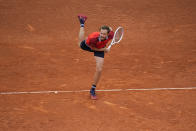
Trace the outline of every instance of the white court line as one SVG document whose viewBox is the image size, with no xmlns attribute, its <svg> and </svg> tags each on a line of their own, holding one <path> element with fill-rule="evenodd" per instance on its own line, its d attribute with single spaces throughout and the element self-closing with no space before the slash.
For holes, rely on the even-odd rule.
<svg viewBox="0 0 196 131">
<path fill-rule="evenodd" d="M 101 90 L 97 90 L 95 91 L 102 92 L 112 92 L 127 91 L 146 91 L 161 90 L 195 90 L 196 88 L 196 87 L 185 87 L 183 88 L 149 88 L 133 89 L 109 89 Z M 18 92 L 0 92 L 0 95 L 7 95 L 22 94 L 43 94 L 56 93 L 54 94 L 61 93 L 70 93 L 85 92 L 89 92 L 89 90 L 78 90 L 76 91 L 34 91 Z"/>
</svg>

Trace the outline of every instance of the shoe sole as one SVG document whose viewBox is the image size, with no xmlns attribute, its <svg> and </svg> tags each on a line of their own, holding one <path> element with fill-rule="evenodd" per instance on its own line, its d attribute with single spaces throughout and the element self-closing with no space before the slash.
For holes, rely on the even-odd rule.
<svg viewBox="0 0 196 131">
<path fill-rule="evenodd" d="M 97 100 L 97 97 L 92 95 L 91 96 L 92 101 L 93 100 Z"/>
<path fill-rule="evenodd" d="M 79 20 L 80 19 L 84 19 L 85 22 L 87 20 L 87 16 L 83 15 L 78 15 Z"/>
</svg>

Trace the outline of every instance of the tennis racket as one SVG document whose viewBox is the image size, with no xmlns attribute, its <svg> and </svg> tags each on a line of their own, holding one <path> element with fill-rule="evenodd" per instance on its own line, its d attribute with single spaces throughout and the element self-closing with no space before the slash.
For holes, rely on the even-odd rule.
<svg viewBox="0 0 196 131">
<path fill-rule="evenodd" d="M 113 37 L 112 41 L 108 47 L 108 49 L 110 49 L 112 45 L 119 43 L 122 39 L 123 38 L 124 30 L 122 27 L 118 27 L 115 32 Z"/>
</svg>

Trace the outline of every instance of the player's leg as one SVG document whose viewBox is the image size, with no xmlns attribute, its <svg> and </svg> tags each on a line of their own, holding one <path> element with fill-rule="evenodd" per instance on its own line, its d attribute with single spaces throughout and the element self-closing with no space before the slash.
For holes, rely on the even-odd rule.
<svg viewBox="0 0 196 131">
<path fill-rule="evenodd" d="M 80 44 L 84 39 L 85 41 L 85 35 L 84 26 L 85 22 L 87 19 L 87 17 L 83 15 L 78 15 L 78 17 L 80 24 L 79 37 L 78 45 L 80 46 Z"/>
<path fill-rule="evenodd" d="M 78 45 L 80 48 L 80 44 L 84 39 L 85 41 L 85 34 L 84 27 L 80 27 L 79 34 L 79 38 Z"/>
<path fill-rule="evenodd" d="M 95 52 L 95 56 L 96 66 L 96 71 L 94 75 L 94 79 L 92 87 L 90 91 L 91 97 L 91 99 L 96 99 L 96 95 L 95 92 L 96 86 L 98 83 L 100 79 L 101 75 L 104 62 L 104 52 L 97 52 L 99 53 Z"/>
<path fill-rule="evenodd" d="M 93 84 L 96 85 L 97 85 L 100 79 L 101 74 L 104 62 L 104 58 L 95 56 L 96 66 L 96 71 L 94 76 L 94 80 Z"/>
</svg>

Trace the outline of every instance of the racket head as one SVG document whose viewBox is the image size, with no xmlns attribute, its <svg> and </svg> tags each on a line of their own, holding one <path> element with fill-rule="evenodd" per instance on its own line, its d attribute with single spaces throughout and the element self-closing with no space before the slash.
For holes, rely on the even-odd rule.
<svg viewBox="0 0 196 131">
<path fill-rule="evenodd" d="M 122 39 L 124 34 L 124 30 L 123 27 L 118 27 L 115 32 L 114 35 L 112 42 L 112 45 L 115 44 L 119 43 Z"/>
<path fill-rule="evenodd" d="M 118 27 L 115 32 L 113 37 L 112 41 L 108 47 L 108 49 L 110 49 L 112 45 L 119 43 L 122 39 L 124 34 L 124 31 L 123 27 Z"/>
</svg>

